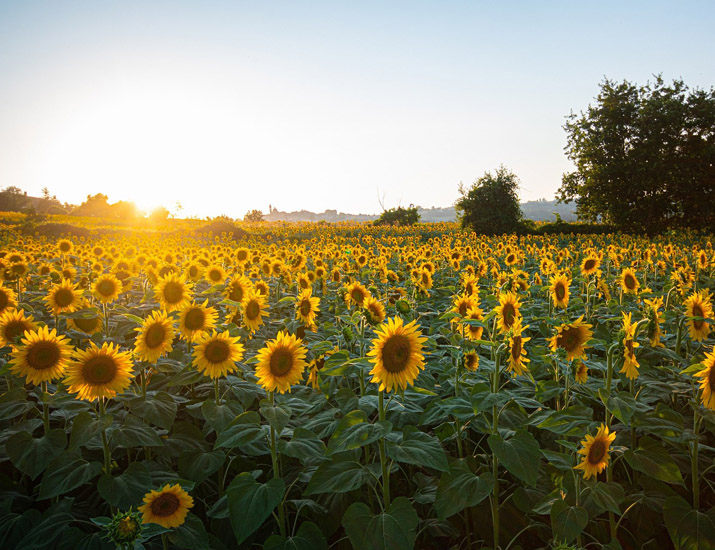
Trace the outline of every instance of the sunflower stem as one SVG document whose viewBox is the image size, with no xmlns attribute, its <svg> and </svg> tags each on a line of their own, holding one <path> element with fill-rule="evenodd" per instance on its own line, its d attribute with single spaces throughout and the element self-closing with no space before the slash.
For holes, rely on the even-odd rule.
<svg viewBox="0 0 715 550">
<path fill-rule="evenodd" d="M 700 417 L 698 412 L 697 395 L 696 398 L 696 404 L 694 408 L 693 429 L 695 437 L 692 443 L 691 456 L 691 470 L 692 484 L 693 506 L 693 510 L 699 510 L 700 505 L 699 488 L 698 459 L 699 445 Z"/>
<path fill-rule="evenodd" d="M 169 550 L 168 538 L 166 533 L 162 533 L 161 535 L 162 543 L 163 550 Z"/>
<path fill-rule="evenodd" d="M 276 434 L 274 426 L 271 423 L 270 428 L 270 446 L 272 459 L 273 473 L 274 479 L 280 477 L 278 455 L 276 445 Z M 286 537 L 285 518 L 285 514 L 283 501 L 281 501 L 278 506 L 279 518 L 279 529 L 281 536 Z M 269 400 L 272 406 L 274 403 L 274 392 L 270 391 L 269 394 Z"/>
<path fill-rule="evenodd" d="M 606 387 L 607 397 L 610 397 L 611 388 L 613 373 L 613 356 L 618 347 L 618 343 L 616 342 L 609 347 L 607 354 L 607 372 Z M 611 535 L 611 540 L 617 540 L 617 529 L 614 512 L 608 511 L 610 531 Z M 610 429 L 610 415 L 607 403 L 604 404 L 605 410 L 605 425 Z M 607 481 L 609 484 L 612 480 L 612 468 L 607 467 L 606 471 Z"/>
<path fill-rule="evenodd" d="M 491 506 L 493 529 L 494 546 L 495 550 L 499 549 L 499 533 L 500 529 L 499 506 L 498 459 L 495 453 L 492 456 L 492 464 L 494 480 L 494 485 L 493 494 L 491 500 Z M 492 382 L 492 393 L 498 393 L 499 387 L 500 366 L 502 349 L 505 345 L 501 344 L 496 350 L 495 365 Z M 492 407 L 493 418 L 492 435 L 498 435 L 498 417 L 497 404 Z"/>
<path fill-rule="evenodd" d="M 379 449 L 382 472 L 382 483 L 384 510 L 387 511 L 389 509 L 390 501 L 389 474 L 386 457 L 385 443 L 385 439 L 383 436 L 379 441 Z M 384 392 L 379 390 L 379 397 L 378 401 L 379 409 L 379 421 L 383 422 L 385 419 Z"/>
<path fill-rule="evenodd" d="M 106 433 L 103 422 L 101 422 L 102 427 L 101 430 L 101 437 L 103 446 L 104 460 L 104 470 L 107 475 L 111 475 L 111 457 L 107 438 Z M 106 404 L 104 398 L 100 398 L 99 406 L 100 420 L 106 413 Z"/>
<path fill-rule="evenodd" d="M 220 405 L 219 381 L 218 377 L 214 379 L 215 400 L 218 408 Z"/>
<path fill-rule="evenodd" d="M 43 406 L 43 416 L 44 432 L 46 436 L 50 430 L 49 411 L 49 407 L 46 400 L 47 392 L 47 381 L 43 381 L 41 386 Z"/>
</svg>

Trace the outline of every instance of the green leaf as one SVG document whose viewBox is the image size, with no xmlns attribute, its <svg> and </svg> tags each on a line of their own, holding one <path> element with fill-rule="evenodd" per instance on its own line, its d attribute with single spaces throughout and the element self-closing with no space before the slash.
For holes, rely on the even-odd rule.
<svg viewBox="0 0 715 550">
<path fill-rule="evenodd" d="M 39 498 L 41 500 L 48 499 L 68 492 L 92 480 L 102 470 L 102 465 L 98 462 L 89 462 L 83 459 L 77 454 L 73 452 L 66 451 L 51 462 L 44 474 L 40 485 Z"/>
<path fill-rule="evenodd" d="M 241 414 L 228 424 L 226 428 L 218 434 L 215 444 L 215 448 L 225 447 L 230 449 L 245 446 L 258 441 L 265 437 L 265 433 L 260 424 L 260 418 L 257 412 L 249 411 Z"/>
<path fill-rule="evenodd" d="M 73 451 L 77 451 L 99 433 L 101 429 L 107 429 L 113 423 L 113 417 L 110 415 L 104 415 L 98 421 L 94 415 L 84 410 L 73 419 L 72 428 L 70 439 L 69 449 Z"/>
<path fill-rule="evenodd" d="M 220 450 L 207 451 L 207 452 L 197 449 L 181 451 L 178 462 L 179 472 L 181 476 L 200 484 L 219 469 L 225 462 L 225 454 Z"/>
<path fill-rule="evenodd" d="M 119 447 L 131 448 L 147 446 L 162 446 L 163 443 L 154 429 L 135 416 L 128 414 L 121 426 L 116 428 L 112 431 L 111 440 L 112 446 Z"/>
<path fill-rule="evenodd" d="M 663 506 L 663 514 L 668 531 L 676 550 L 715 550 L 715 513 L 712 509 L 707 513 L 691 509 L 690 505 L 681 497 L 674 496 L 667 499 Z"/>
<path fill-rule="evenodd" d="M 228 424 L 244 411 L 242 407 L 234 401 L 229 401 L 224 405 L 218 405 L 212 400 L 207 400 L 202 403 L 201 410 L 204 418 L 211 427 L 218 433 L 222 432 Z"/>
<path fill-rule="evenodd" d="M 548 430 L 558 434 L 572 436 L 581 436 L 591 422 L 593 412 L 590 408 L 580 405 L 568 407 L 559 411 L 553 411 L 548 418 L 541 422 L 537 428 Z"/>
<path fill-rule="evenodd" d="M 300 526 L 295 536 L 289 537 L 283 537 L 278 535 L 274 535 L 268 538 L 263 546 L 263 550 L 327 550 L 328 546 L 325 538 L 319 527 L 315 523 L 308 521 L 304 521 Z"/>
<path fill-rule="evenodd" d="M 404 497 L 398 497 L 390 505 L 387 511 L 376 515 L 363 503 L 353 503 L 345 512 L 342 521 L 353 547 L 357 550 L 411 550 L 414 546 L 419 518 L 410 501 Z"/>
<path fill-rule="evenodd" d="M 378 422 L 374 424 L 368 422 L 366 413 L 361 410 L 355 410 L 350 412 L 342 418 L 328 443 L 328 451 L 331 453 L 348 450 L 355 449 L 376 441 L 390 432 L 392 428 L 392 424 L 386 421 Z"/>
<path fill-rule="evenodd" d="M 209 550 L 210 548 L 207 531 L 203 521 L 192 513 L 188 513 L 184 523 L 178 527 L 171 530 L 168 534 L 169 541 L 177 548 L 193 550 Z"/>
<path fill-rule="evenodd" d="M 666 449 L 660 443 L 647 436 L 645 436 L 640 439 L 637 450 L 628 450 L 623 454 L 626 460 L 632 468 L 664 482 L 685 485 L 680 471 L 677 465 Z"/>
<path fill-rule="evenodd" d="M 370 476 L 370 472 L 358 462 L 345 460 L 334 460 L 320 465 L 313 475 L 303 495 L 307 496 L 320 493 L 339 493 L 351 491 L 360 487 L 367 482 Z"/>
<path fill-rule="evenodd" d="M 349 355 L 347 351 L 342 350 L 333 354 L 326 359 L 323 367 L 321 370 L 321 376 L 341 376 L 349 373 L 355 371 L 355 366 L 349 363 Z"/>
<path fill-rule="evenodd" d="M 303 428 L 296 428 L 293 432 L 293 436 L 290 441 L 280 440 L 278 443 L 278 448 L 281 454 L 287 456 L 299 459 L 304 463 L 307 460 L 320 458 L 326 455 L 326 445 L 311 431 Z"/>
<path fill-rule="evenodd" d="M 130 407 L 132 412 L 150 423 L 167 430 L 171 430 L 177 411 L 177 405 L 171 395 L 165 392 L 157 392 L 155 395 L 144 398 L 140 397 L 130 400 Z"/>
<path fill-rule="evenodd" d="M 437 489 L 435 507 L 438 517 L 442 521 L 470 506 L 476 506 L 492 492 L 494 485 L 494 476 L 490 473 L 485 473 L 477 477 L 464 459 L 459 459 L 452 462 L 449 466 L 449 471 L 442 474 Z"/>
<path fill-rule="evenodd" d="M 122 510 L 126 510 L 132 506 L 136 508 L 142 503 L 142 499 L 152 484 L 152 478 L 150 473 L 146 466 L 140 462 L 133 462 L 126 468 L 125 472 L 115 477 L 105 474 L 98 480 L 97 489 L 100 495 L 109 504 Z"/>
<path fill-rule="evenodd" d="M 63 429 L 51 429 L 48 434 L 38 438 L 33 438 L 31 434 L 25 431 L 14 434 L 6 442 L 5 450 L 12 463 L 22 472 L 26 474 L 33 480 L 46 469 L 50 462 L 64 450 L 67 444 L 67 439 Z"/>
<path fill-rule="evenodd" d="M 0 420 L 8 420 L 24 414 L 34 407 L 33 402 L 27 399 L 26 391 L 21 387 L 16 387 L 8 391 L 0 397 Z"/>
<path fill-rule="evenodd" d="M 274 478 L 263 484 L 256 481 L 249 472 L 243 472 L 233 479 L 227 490 L 227 496 L 229 507 L 230 519 L 236 539 L 239 545 L 249 536 L 263 524 L 283 498 L 285 491 L 285 484 L 281 478 Z"/>
<path fill-rule="evenodd" d="M 64 500 L 48 509 L 42 516 L 42 519 L 33 525 L 31 529 L 15 547 L 19 549 L 46 550 L 54 550 L 57 546 L 63 535 L 67 526 L 75 519 L 69 512 L 71 508 L 71 500 Z"/>
<path fill-rule="evenodd" d="M 260 413 L 269 423 L 279 435 L 288 423 L 291 417 L 291 410 L 287 405 L 283 404 L 274 405 L 267 400 L 262 400 L 260 406 Z"/>
<path fill-rule="evenodd" d="M 588 514 L 584 508 L 576 506 L 570 506 L 565 500 L 556 500 L 552 506 L 550 515 L 554 538 L 560 542 L 568 543 L 575 539 L 584 529 L 588 523 Z"/>
<path fill-rule="evenodd" d="M 411 464 L 437 469 L 444 472 L 449 470 L 446 455 L 440 443 L 439 439 L 435 437 L 420 431 L 416 427 L 408 426 L 404 429 L 400 443 L 388 441 L 386 447 L 387 454 L 396 461 Z"/>
<path fill-rule="evenodd" d="M 625 497 L 624 489 L 619 483 L 611 482 L 597 482 L 592 486 L 588 487 L 588 492 L 584 502 L 584 506 L 593 516 L 597 516 L 606 511 L 610 511 L 617 515 L 621 514 L 619 504 L 624 501 Z"/>
<path fill-rule="evenodd" d="M 487 443 L 502 465 L 513 475 L 531 486 L 535 486 L 537 481 L 541 455 L 538 441 L 527 431 L 520 428 L 509 440 L 505 440 L 498 434 L 490 435 Z"/>
</svg>

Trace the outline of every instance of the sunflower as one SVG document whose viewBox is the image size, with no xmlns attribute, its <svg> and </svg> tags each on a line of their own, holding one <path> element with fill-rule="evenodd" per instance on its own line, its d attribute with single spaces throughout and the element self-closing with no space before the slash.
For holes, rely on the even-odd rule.
<svg viewBox="0 0 715 550">
<path fill-rule="evenodd" d="M 98 277 L 92 286 L 92 293 L 101 303 L 106 304 L 115 301 L 119 296 L 123 289 L 122 282 L 112 274 L 103 274 Z"/>
<path fill-rule="evenodd" d="M 168 313 L 180 310 L 189 305 L 191 301 L 192 284 L 187 282 L 184 278 L 174 273 L 168 273 L 166 276 L 159 278 L 155 291 L 155 296 L 162 308 Z"/>
<path fill-rule="evenodd" d="M 466 294 L 456 296 L 453 300 L 453 307 L 449 311 L 457 314 L 461 318 L 465 317 L 469 309 L 479 306 L 479 301 L 477 297 L 472 294 Z M 459 322 L 459 320 L 455 318 L 454 322 Z"/>
<path fill-rule="evenodd" d="M 87 310 L 87 316 L 74 318 L 68 317 L 67 322 L 68 327 L 89 335 L 95 334 L 103 330 L 103 318 L 102 313 L 95 308 L 96 314 L 91 314 L 91 312 Z M 89 304 L 85 301 L 81 309 L 81 310 L 89 308 Z"/>
<path fill-rule="evenodd" d="M 520 318 L 519 309 L 521 304 L 517 296 L 513 291 L 499 294 L 499 305 L 495 307 L 494 311 L 497 313 L 497 325 L 500 331 L 504 333 L 508 332 L 515 323 Z"/>
<path fill-rule="evenodd" d="M 265 347 L 259 350 L 256 356 L 258 363 L 256 370 L 259 384 L 267 391 L 290 392 L 292 384 L 298 383 L 301 379 L 306 366 L 305 357 L 308 351 L 302 344 L 302 339 L 281 330 L 275 339 L 267 342 Z"/>
<path fill-rule="evenodd" d="M 73 251 L 74 247 L 73 243 L 67 239 L 60 239 L 57 243 L 57 249 L 61 255 L 65 255 L 69 254 Z"/>
<path fill-rule="evenodd" d="M 336 348 L 320 355 L 309 363 L 309 376 L 306 384 L 311 386 L 318 391 L 319 388 L 319 379 L 318 372 L 324 367 L 326 359 L 339 350 Z"/>
<path fill-rule="evenodd" d="M 702 390 L 701 401 L 703 405 L 712 410 L 715 410 L 715 352 L 705 353 L 705 359 L 702 363 L 704 369 L 694 375 L 700 379 L 700 387 Z"/>
<path fill-rule="evenodd" d="M 255 291 L 263 296 L 268 297 L 270 289 L 269 284 L 260 279 L 255 282 L 254 287 Z"/>
<path fill-rule="evenodd" d="M 50 310 L 56 315 L 63 313 L 71 313 L 79 309 L 83 302 L 82 291 L 77 289 L 69 280 L 63 278 L 62 282 L 57 284 L 50 288 L 48 295 L 44 299 L 47 303 Z"/>
<path fill-rule="evenodd" d="M 135 345 L 135 354 L 139 356 L 140 360 L 145 362 L 154 363 L 162 356 L 172 351 L 172 344 L 174 337 L 174 330 L 173 323 L 166 312 L 160 311 L 153 311 L 145 320 L 141 327 L 134 329 L 139 333 L 136 338 Z"/>
<path fill-rule="evenodd" d="M 464 365 L 467 370 L 471 372 L 476 371 L 479 365 L 479 356 L 475 350 L 470 350 L 464 354 Z"/>
<path fill-rule="evenodd" d="M 138 511 L 142 513 L 142 524 L 154 523 L 166 528 L 174 528 L 182 525 L 185 521 L 189 509 L 193 507 L 193 498 L 177 484 L 173 485 L 166 484 L 161 490 L 157 491 L 152 490 L 143 497 L 144 504 L 138 507 Z"/>
<path fill-rule="evenodd" d="M 658 298 L 644 300 L 647 307 L 646 314 L 648 319 L 647 332 L 651 347 L 666 347 L 659 341 L 663 333 L 659 325 L 666 320 L 659 311 L 662 306 L 663 308 L 663 297 L 656 297 Z"/>
<path fill-rule="evenodd" d="M 195 283 L 199 282 L 203 277 L 204 267 L 199 263 L 194 262 L 187 266 L 184 272 L 187 279 L 192 282 Z"/>
<path fill-rule="evenodd" d="M 255 333 L 263 323 L 263 317 L 268 316 L 268 305 L 266 297 L 253 291 L 245 296 L 242 308 L 243 320 L 246 327 L 250 333 Z"/>
<path fill-rule="evenodd" d="M 571 281 L 564 273 L 550 277 L 550 282 L 551 284 L 549 288 L 550 294 L 555 307 L 567 309 L 570 295 L 569 288 Z"/>
<path fill-rule="evenodd" d="M 379 383 L 379 391 L 390 391 L 398 388 L 405 390 L 408 384 L 413 384 L 417 377 L 420 369 L 424 369 L 424 356 L 422 352 L 423 344 L 427 339 L 421 335 L 415 320 L 406 325 L 399 316 L 386 320 L 375 332 L 378 337 L 372 340 L 372 349 L 367 355 L 371 357 L 370 361 L 376 364 L 370 372 L 373 376 L 372 382 Z"/>
<path fill-rule="evenodd" d="M 73 354 L 73 360 L 67 368 L 64 382 L 69 386 L 68 391 L 72 393 L 78 393 L 77 398 L 92 401 L 99 398 L 111 398 L 128 388 L 133 377 L 132 364 L 129 352 L 119 352 L 119 346 L 112 343 L 103 343 L 101 349 L 94 342 L 90 342 L 90 347 L 84 350 L 75 350 Z"/>
<path fill-rule="evenodd" d="M 597 272 L 599 270 L 600 262 L 599 257 L 594 254 L 589 254 L 582 262 L 580 267 L 582 276 L 585 277 Z"/>
<path fill-rule="evenodd" d="M 691 338 L 695 341 L 701 341 L 709 336 L 710 326 L 704 319 L 713 319 L 713 312 L 710 293 L 704 289 L 693 294 L 685 300 L 686 312 L 686 316 L 689 317 L 688 322 L 688 327 Z M 701 319 L 691 319 L 696 317 Z"/>
<path fill-rule="evenodd" d="M 637 294 L 640 284 L 637 278 L 635 270 L 631 268 L 625 268 L 622 272 L 619 277 L 619 281 L 622 289 L 624 293 L 629 294 Z"/>
<path fill-rule="evenodd" d="M 32 315 L 25 317 L 25 311 L 21 310 L 8 310 L 0 314 L 0 345 L 5 346 L 10 345 L 14 346 L 17 338 L 23 336 L 26 331 L 33 331 L 37 329 L 37 324 L 35 323 Z"/>
<path fill-rule="evenodd" d="M 581 358 L 576 358 L 573 363 L 573 370 L 575 379 L 577 383 L 582 384 L 586 383 L 588 376 L 588 368 Z"/>
<path fill-rule="evenodd" d="M 607 466 L 610 458 L 609 453 L 610 446 L 616 436 L 615 432 L 609 433 L 609 428 L 601 424 L 595 437 L 587 434 L 582 442 L 583 448 L 577 452 L 583 456 L 582 462 L 573 468 L 583 470 L 584 474 L 584 479 L 588 479 L 601 473 Z"/>
<path fill-rule="evenodd" d="M 468 339 L 473 341 L 476 340 L 481 340 L 484 328 L 483 326 L 474 325 L 469 323 L 464 323 L 462 329 L 463 336 Z M 463 321 L 483 321 L 484 317 L 483 310 L 477 307 L 472 307 L 466 311 Z"/>
<path fill-rule="evenodd" d="M 182 337 L 189 342 L 192 342 L 195 337 L 204 332 L 212 330 L 215 326 L 218 314 L 215 308 L 207 306 L 209 300 L 205 300 L 203 304 L 198 304 L 194 303 L 181 310 L 179 318 L 179 326 Z"/>
<path fill-rule="evenodd" d="M 199 371 L 215 380 L 237 370 L 235 363 L 243 359 L 245 348 L 239 341 L 241 337 L 231 337 L 228 331 L 218 333 L 212 330 L 212 333 L 203 333 L 198 337 L 193 353 L 193 364 Z"/>
<path fill-rule="evenodd" d="M 72 353 L 72 349 L 67 338 L 57 334 L 55 329 L 49 331 L 47 327 L 42 327 L 35 331 L 27 331 L 21 341 L 22 345 L 12 351 L 11 370 L 14 374 L 26 377 L 26 383 L 38 384 L 60 377 L 63 373 Z"/>
<path fill-rule="evenodd" d="M 583 322 L 583 315 L 574 322 L 560 325 L 557 329 L 557 334 L 548 340 L 552 351 L 556 352 L 558 348 L 562 348 L 566 351 L 568 360 L 585 357 L 585 348 L 590 347 L 585 344 L 593 337 L 592 325 Z"/>
<path fill-rule="evenodd" d="M 224 290 L 224 295 L 227 299 L 235 302 L 239 304 L 243 302 L 247 294 L 248 294 L 254 289 L 253 284 L 246 276 L 241 275 L 229 279 Z"/>
<path fill-rule="evenodd" d="M 319 312 L 320 299 L 316 297 L 312 297 L 312 291 L 308 288 L 300 292 L 296 300 L 296 318 L 300 320 L 307 328 L 315 328 L 315 320 L 316 316 Z"/>
<path fill-rule="evenodd" d="M 12 289 L 4 287 L 0 281 L 0 314 L 17 307 L 17 301 L 15 293 Z"/>
<path fill-rule="evenodd" d="M 226 278 L 226 273 L 224 269 L 219 265 L 214 264 L 207 267 L 204 276 L 207 282 L 212 285 L 219 284 L 224 282 Z"/>
<path fill-rule="evenodd" d="M 525 363 L 531 362 L 526 356 L 526 351 L 523 344 L 532 338 L 522 336 L 523 331 L 529 326 L 521 327 L 521 320 L 517 320 L 513 325 L 509 333 L 509 345 L 508 349 L 509 355 L 509 361 L 507 367 L 507 371 L 512 373 L 515 376 L 524 374 L 528 369 Z"/>
<path fill-rule="evenodd" d="M 370 292 L 359 282 L 355 281 L 347 285 L 346 288 L 345 301 L 349 308 L 354 304 L 361 308 L 365 299 L 371 296 Z"/>
</svg>

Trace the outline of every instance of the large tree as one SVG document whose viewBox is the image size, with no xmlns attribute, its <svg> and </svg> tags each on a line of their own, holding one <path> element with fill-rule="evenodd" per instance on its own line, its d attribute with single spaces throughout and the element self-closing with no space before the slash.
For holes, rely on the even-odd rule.
<svg viewBox="0 0 715 550">
<path fill-rule="evenodd" d="M 460 183 L 459 190 L 461 197 L 456 201 L 455 206 L 460 216 L 462 227 L 471 229 L 478 233 L 491 235 L 509 233 L 517 231 L 521 228 L 522 215 L 517 194 L 519 186 L 519 178 L 504 166 L 500 166 L 494 175 L 490 172 L 486 172 L 483 176 L 474 182 L 470 188 L 466 190 Z"/>
<path fill-rule="evenodd" d="M 658 76 L 654 83 L 641 86 L 625 81 L 618 84 L 605 78 L 595 102 L 584 113 L 570 114 L 564 127 L 568 135 L 566 153 L 576 166 L 576 170 L 563 176 L 558 198 L 566 202 L 576 200 L 578 217 L 588 221 L 603 220 L 622 229 L 656 231 L 676 227 L 715 228 L 715 90 L 690 89 L 679 79 L 668 85 Z"/>
</svg>

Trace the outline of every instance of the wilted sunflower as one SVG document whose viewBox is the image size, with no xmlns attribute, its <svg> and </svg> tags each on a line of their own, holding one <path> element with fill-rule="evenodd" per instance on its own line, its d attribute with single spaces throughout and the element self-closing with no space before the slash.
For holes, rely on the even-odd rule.
<svg viewBox="0 0 715 550">
<path fill-rule="evenodd" d="M 509 331 L 513 325 L 517 322 L 520 317 L 519 309 L 521 304 L 519 299 L 513 291 L 499 294 L 499 305 L 496 306 L 494 310 L 497 314 L 497 325 L 500 332 L 505 333 Z"/>
<path fill-rule="evenodd" d="M 258 363 L 256 367 L 256 374 L 259 383 L 266 391 L 283 393 L 291 391 L 291 385 L 299 383 L 302 378 L 303 372 L 307 364 L 305 360 L 307 350 L 302 344 L 302 339 L 281 330 L 275 339 L 267 342 L 265 347 L 259 350 L 256 356 Z"/>
<path fill-rule="evenodd" d="M 308 288 L 301 291 L 297 297 L 295 305 L 296 309 L 296 318 L 300 320 L 307 328 L 314 328 L 316 316 L 319 312 L 320 298 L 312 296 L 312 292 L 310 288 Z"/>
<path fill-rule="evenodd" d="M 558 348 L 562 348 L 566 351 L 568 360 L 585 357 L 585 350 L 587 342 L 592 338 L 593 332 L 591 331 L 592 325 L 583 322 L 583 316 L 580 316 L 576 321 L 560 325 L 557 329 L 557 334 L 548 340 L 552 351 L 556 352 Z"/>
<path fill-rule="evenodd" d="M 115 301 L 119 296 L 123 289 L 122 282 L 112 274 L 103 274 L 96 279 L 92 286 L 92 293 L 101 303 L 106 304 Z"/>
<path fill-rule="evenodd" d="M 119 346 L 112 343 L 104 343 L 100 349 L 94 342 L 90 342 L 90 347 L 84 350 L 75 350 L 73 354 L 73 360 L 66 369 L 65 384 L 69 385 L 68 392 L 78 394 L 77 398 L 91 401 L 100 398 L 111 398 L 127 389 L 131 382 L 133 374 L 132 369 L 132 361 L 128 352 L 119 352 Z"/>
<path fill-rule="evenodd" d="M 227 299 L 241 304 L 244 300 L 247 294 L 249 294 L 253 289 L 253 284 L 248 277 L 242 275 L 230 278 L 224 290 L 224 295 Z"/>
<path fill-rule="evenodd" d="M 179 318 L 179 327 L 182 337 L 189 342 L 193 342 L 194 338 L 203 333 L 212 330 L 215 326 L 218 314 L 215 308 L 207 306 L 209 300 L 205 300 L 203 304 L 199 304 L 193 303 L 181 310 Z"/>
<path fill-rule="evenodd" d="M 17 307 L 17 301 L 15 293 L 12 289 L 3 286 L 1 281 L 0 284 L 0 314 L 4 313 L 5 311 L 13 309 Z"/>
<path fill-rule="evenodd" d="M 37 385 L 43 382 L 47 382 L 60 377 L 63 373 L 71 355 L 72 349 L 67 338 L 57 334 L 55 329 L 49 331 L 47 327 L 42 327 L 35 331 L 27 331 L 21 341 L 22 345 L 17 347 L 12 353 L 11 370 L 14 374 L 26 377 L 26 383 L 31 383 Z"/>
<path fill-rule="evenodd" d="M 174 273 L 169 273 L 165 276 L 160 278 L 155 288 L 155 296 L 161 307 L 168 313 L 180 310 L 190 304 L 191 300 L 192 284 L 187 282 L 184 278 Z"/>
<path fill-rule="evenodd" d="M 0 314 L 0 345 L 5 346 L 9 345 L 14 346 L 17 338 L 23 336 L 26 331 L 33 331 L 37 329 L 37 324 L 35 323 L 32 315 L 25 316 L 24 310 L 17 310 L 11 309 Z"/>
<path fill-rule="evenodd" d="M 623 327 L 622 329 L 624 336 L 622 341 L 624 348 L 623 354 L 624 360 L 623 366 L 619 372 L 625 374 L 628 379 L 636 379 L 639 374 L 638 370 L 639 366 L 635 353 L 635 349 L 641 345 L 634 341 L 637 323 L 632 323 L 631 318 L 631 313 L 623 313 Z"/>
<path fill-rule="evenodd" d="M 610 458 L 609 454 L 610 446 L 616 436 L 615 432 L 609 433 L 609 429 L 602 423 L 595 437 L 587 434 L 582 442 L 583 448 L 577 452 L 583 456 L 582 462 L 573 468 L 583 470 L 584 474 L 584 479 L 588 479 L 601 473 L 607 466 Z"/>
<path fill-rule="evenodd" d="M 381 301 L 369 296 L 364 302 L 364 312 L 368 323 L 374 326 L 381 324 L 385 320 L 386 314 L 385 308 Z"/>
<path fill-rule="evenodd" d="M 695 374 L 696 377 L 700 378 L 700 387 L 702 390 L 701 401 L 704 406 L 712 410 L 715 410 L 715 352 L 705 353 L 705 358 L 702 363 L 704 369 Z"/>
<path fill-rule="evenodd" d="M 62 282 L 51 287 L 48 294 L 44 299 L 47 303 L 50 310 L 56 315 L 63 313 L 71 313 L 79 309 L 83 302 L 82 291 L 77 289 L 69 280 L 63 278 Z"/>
<path fill-rule="evenodd" d="M 694 341 L 701 341 L 709 336 L 710 330 L 710 325 L 703 320 L 703 319 L 712 319 L 713 313 L 710 294 L 705 288 L 699 292 L 693 294 L 685 300 L 686 312 L 686 316 L 691 318 L 698 317 L 702 319 L 689 319 L 688 324 L 689 334 Z"/>
<path fill-rule="evenodd" d="M 588 368 L 582 359 L 578 358 L 574 360 L 573 365 L 572 364 L 575 379 L 577 383 L 582 384 L 586 383 L 588 376 Z"/>
<path fill-rule="evenodd" d="M 635 270 L 631 268 L 625 268 L 622 272 L 619 277 L 619 281 L 622 289 L 624 293 L 629 294 L 637 294 L 640 284 L 637 278 Z"/>
<path fill-rule="evenodd" d="M 245 348 L 239 341 L 241 337 L 231 337 L 228 331 L 218 333 L 214 330 L 211 334 L 204 333 L 198 337 L 193 354 L 193 363 L 199 372 L 214 379 L 224 376 L 237 370 L 235 363 L 243 359 Z"/>
<path fill-rule="evenodd" d="M 253 291 L 245 296 L 242 308 L 243 320 L 246 327 L 250 333 L 255 333 L 262 324 L 263 326 L 263 317 L 268 316 L 268 305 L 266 297 Z"/>
<path fill-rule="evenodd" d="M 354 304 L 361 308 L 365 299 L 371 296 L 370 292 L 359 282 L 355 281 L 347 285 L 346 290 L 345 301 L 349 308 Z"/>
<path fill-rule="evenodd" d="M 570 293 L 569 288 L 571 281 L 566 274 L 561 274 L 550 277 L 550 282 L 551 284 L 549 288 L 550 294 L 555 307 L 567 308 L 569 303 Z"/>
<path fill-rule="evenodd" d="M 529 369 L 525 364 L 531 361 L 526 357 L 526 351 L 524 347 L 524 343 L 530 340 L 530 336 L 525 338 L 521 335 L 528 326 L 521 327 L 521 320 L 517 320 L 510 330 L 509 334 L 508 349 L 509 357 L 507 367 L 507 371 L 512 373 L 515 376 L 524 374 Z"/>
<path fill-rule="evenodd" d="M 138 507 L 138 511 L 142 513 L 142 524 L 154 523 L 166 528 L 173 528 L 178 527 L 184 523 L 189 509 L 193 507 L 193 498 L 177 484 L 173 485 L 166 484 L 161 490 L 157 491 L 152 490 L 143 497 L 144 504 Z"/>
<path fill-rule="evenodd" d="M 464 354 L 464 365 L 467 371 L 473 372 L 477 370 L 479 365 L 479 356 L 475 350 L 470 350 Z"/>
<path fill-rule="evenodd" d="M 139 356 L 140 360 L 145 362 L 154 363 L 162 356 L 172 351 L 172 344 L 174 337 L 174 328 L 173 323 L 166 312 L 160 311 L 153 311 L 145 320 L 141 327 L 134 329 L 140 333 L 136 336 L 135 347 L 135 353 Z"/>
<path fill-rule="evenodd" d="M 370 372 L 373 376 L 372 382 L 379 383 L 379 391 L 404 390 L 408 384 L 413 384 L 419 374 L 419 370 L 424 369 L 424 356 L 422 352 L 423 344 L 428 338 L 422 337 L 415 320 L 406 325 L 399 316 L 386 320 L 375 332 L 378 337 L 372 340 L 372 349 L 367 355 L 371 357 L 370 361 L 376 364 Z"/>
<path fill-rule="evenodd" d="M 484 328 L 483 326 L 479 326 L 475 324 L 464 322 L 462 326 L 462 332 L 464 337 L 472 341 L 481 340 Z M 483 321 L 484 317 L 483 310 L 477 307 L 472 307 L 466 311 L 463 321 Z"/>
</svg>

